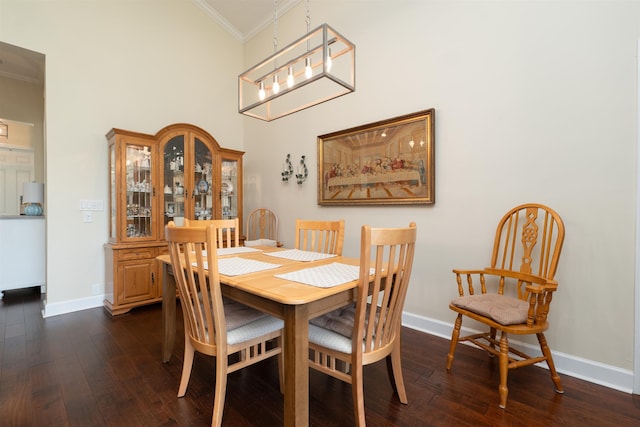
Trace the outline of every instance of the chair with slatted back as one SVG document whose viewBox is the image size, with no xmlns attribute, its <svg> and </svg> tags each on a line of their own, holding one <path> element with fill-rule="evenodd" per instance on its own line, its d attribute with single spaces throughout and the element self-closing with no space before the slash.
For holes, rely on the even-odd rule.
<svg viewBox="0 0 640 427">
<path fill-rule="evenodd" d="M 363 366 L 386 359 L 390 378 L 401 403 L 408 404 L 402 373 L 400 337 L 402 313 L 413 263 L 417 230 L 413 221 L 407 228 L 372 228 L 366 225 L 361 228 L 360 266 L 356 302 L 311 320 L 309 326 L 310 367 L 351 384 L 356 425 L 362 426 L 366 424 L 364 406 Z M 370 275 L 371 268 L 375 272 Z"/>
<path fill-rule="evenodd" d="M 296 219 L 295 249 L 303 250 L 336 255 L 341 256 L 343 248 L 345 223 L 343 219 L 334 221 L 310 220 L 306 220 Z"/>
<path fill-rule="evenodd" d="M 446 368 L 451 371 L 456 347 L 459 342 L 467 341 L 485 350 L 492 356 L 498 356 L 500 379 L 499 388 L 500 408 L 506 407 L 508 393 L 507 382 L 508 370 L 545 361 L 548 365 L 551 377 L 558 393 L 563 393 L 561 382 L 554 365 L 552 355 L 543 332 L 549 328 L 548 315 L 553 294 L 559 285 L 554 279 L 563 243 L 565 231 L 563 221 L 555 211 L 541 204 L 524 204 L 514 208 L 505 214 L 498 224 L 493 247 L 490 267 L 476 270 L 453 270 L 456 277 L 459 296 L 451 301 L 449 308 L 458 313 L 454 326 Z M 536 335 L 541 349 L 541 356 L 531 356 L 509 346 L 508 335 Z M 487 326 L 489 331 L 460 337 L 463 315 Z M 495 338 L 498 330 L 501 334 L 500 339 Z"/>
<path fill-rule="evenodd" d="M 239 222 L 239 218 L 229 219 L 205 220 L 191 220 L 184 218 L 184 227 L 201 227 L 205 228 L 211 225 L 215 225 L 217 232 L 217 240 L 218 248 L 240 247 L 239 239 L 240 235 Z"/>
<path fill-rule="evenodd" d="M 274 356 L 278 356 L 280 388 L 283 391 L 282 329 L 284 321 L 222 297 L 219 278 L 217 251 L 204 251 L 203 247 L 217 247 L 217 231 L 214 225 L 206 227 L 184 227 L 166 226 L 165 233 L 173 272 L 179 293 L 184 320 L 185 336 L 185 353 L 178 397 L 183 397 L 186 392 L 193 364 L 195 351 L 215 357 L 215 391 L 213 407 L 212 426 L 221 426 L 226 391 L 227 375 L 240 369 Z"/>
<path fill-rule="evenodd" d="M 280 245 L 278 241 L 278 216 L 272 211 L 265 208 L 259 208 L 254 210 L 248 215 L 246 225 L 246 235 L 245 246 L 257 245 L 278 246 Z"/>
</svg>

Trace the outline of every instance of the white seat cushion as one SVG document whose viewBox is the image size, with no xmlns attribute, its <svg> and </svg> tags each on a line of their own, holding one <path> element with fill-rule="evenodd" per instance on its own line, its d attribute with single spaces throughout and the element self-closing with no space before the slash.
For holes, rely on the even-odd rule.
<svg viewBox="0 0 640 427">
<path fill-rule="evenodd" d="M 223 302 L 226 321 L 227 331 L 233 330 L 243 326 L 261 318 L 267 316 L 267 314 L 258 310 L 256 310 L 243 304 L 227 298 L 223 298 Z"/>
<path fill-rule="evenodd" d="M 490 318 L 503 325 L 509 325 L 526 323 L 528 315 L 529 302 L 515 298 L 497 294 L 482 294 L 480 295 L 475 295 L 459 297 L 452 300 L 451 303 L 456 306 L 473 312 Z"/>
<path fill-rule="evenodd" d="M 352 340 L 332 331 L 310 324 L 309 327 L 309 342 L 334 350 L 349 354 L 352 354 Z"/>
<path fill-rule="evenodd" d="M 318 345 L 349 354 L 352 353 L 352 337 L 354 328 L 355 310 L 355 303 L 350 304 L 337 309 L 316 318 L 310 320 L 309 331 L 309 341 Z M 380 312 L 380 308 L 378 306 L 375 320 L 377 324 Z M 368 315 L 365 319 L 365 328 L 368 322 Z M 363 340 L 363 352 L 365 349 Z"/>
<path fill-rule="evenodd" d="M 228 345 L 232 345 L 253 339 L 263 335 L 283 329 L 284 325 L 283 320 L 274 317 L 266 314 L 259 319 L 232 330 L 227 330 L 227 341 Z"/>
</svg>

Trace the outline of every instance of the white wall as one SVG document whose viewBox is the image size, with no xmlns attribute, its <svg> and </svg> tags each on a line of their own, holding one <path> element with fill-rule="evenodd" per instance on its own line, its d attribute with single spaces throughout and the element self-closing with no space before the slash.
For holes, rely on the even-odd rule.
<svg viewBox="0 0 640 427">
<path fill-rule="evenodd" d="M 636 183 L 636 45 L 640 32 L 640 2 L 505 1 L 351 1 L 311 3 L 312 28 L 325 21 L 356 44 L 356 92 L 271 123 L 245 118 L 246 212 L 260 205 L 274 209 L 280 216 L 280 240 L 291 246 L 295 218 L 346 218 L 345 254 L 357 256 L 360 225 L 404 225 L 415 219 L 419 232 L 418 255 L 405 308 L 417 323 L 450 325 L 455 318 L 447 303 L 457 292 L 451 268 L 487 266 L 496 222 L 507 209 L 524 202 L 539 202 L 555 208 L 565 220 L 567 235 L 558 274 L 560 287 L 553 301 L 547 338 L 554 352 L 574 360 L 582 358 L 621 372 L 623 389 L 630 389 L 633 363 L 634 252 Z M 433 206 L 365 207 L 321 207 L 316 204 L 317 169 L 316 136 L 432 107 L 436 110 L 436 202 Z M 280 183 L 279 171 L 287 152 L 296 160 L 306 154 L 311 177 L 303 186 Z M 279 44 L 285 45 L 304 33 L 304 5 L 279 20 Z M 270 52 L 271 28 L 244 46 L 247 67 Z"/>
<path fill-rule="evenodd" d="M 105 134 L 113 127 L 153 134 L 168 124 L 179 122 L 192 123 L 210 132 L 223 147 L 242 149 L 242 121 L 237 113 L 235 79 L 242 66 L 242 46 L 192 2 L 177 0 L 150 0 L 42 1 L 0 0 L 0 40 L 46 54 L 46 165 L 47 219 L 47 313 L 52 314 L 72 307 L 85 308 L 89 305 L 102 305 L 105 266 L 103 245 L 108 237 L 107 211 L 95 213 L 93 223 L 83 223 L 79 203 L 81 199 L 108 201 L 107 145 Z"/>
</svg>

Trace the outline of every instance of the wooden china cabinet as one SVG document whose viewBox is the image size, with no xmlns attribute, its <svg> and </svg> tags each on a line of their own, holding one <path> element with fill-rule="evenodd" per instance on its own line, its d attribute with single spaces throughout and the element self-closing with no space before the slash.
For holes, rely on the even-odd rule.
<svg viewBox="0 0 640 427">
<path fill-rule="evenodd" d="M 242 223 L 242 158 L 244 152 L 222 148 L 212 136 L 200 128 L 190 124 L 173 124 L 162 129 L 155 136 L 113 128 L 107 134 L 109 153 L 109 241 L 105 246 L 106 298 L 103 305 L 111 315 L 122 314 L 138 306 L 162 301 L 161 271 L 155 260 L 156 256 L 167 253 L 167 246 L 164 240 L 164 228 L 171 220 L 179 224 L 182 218 L 197 220 L 238 218 Z"/>
</svg>

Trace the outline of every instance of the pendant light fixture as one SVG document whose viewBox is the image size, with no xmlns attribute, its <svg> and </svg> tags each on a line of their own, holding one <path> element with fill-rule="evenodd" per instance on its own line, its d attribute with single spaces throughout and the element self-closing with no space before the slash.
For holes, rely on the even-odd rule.
<svg viewBox="0 0 640 427">
<path fill-rule="evenodd" d="M 326 23 L 310 31 L 310 13 L 308 0 L 306 18 L 307 34 L 280 50 L 277 50 L 277 0 L 274 0 L 274 54 L 238 76 L 238 105 L 239 113 L 268 122 L 355 91 L 355 45 L 341 35 Z M 286 85 L 280 83 L 279 76 L 286 77 Z"/>
</svg>

